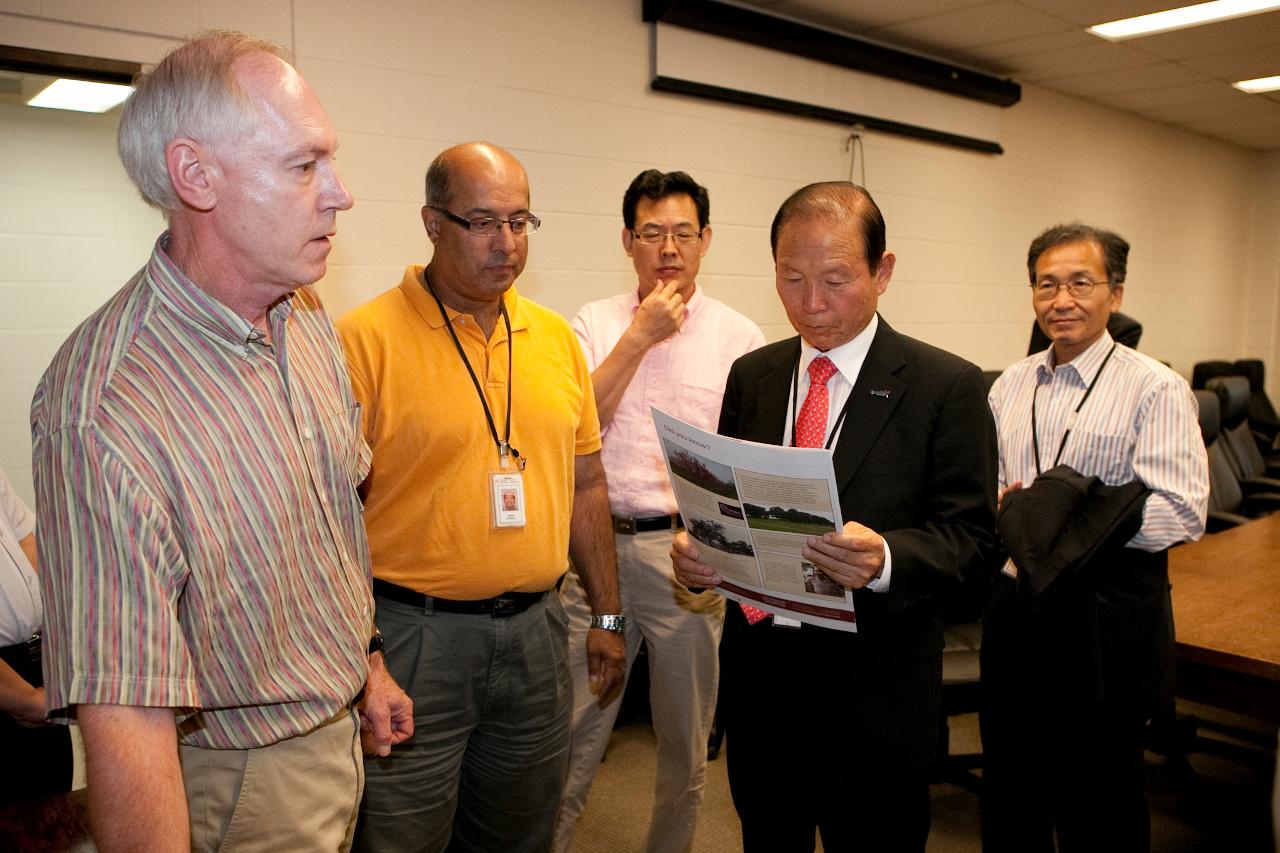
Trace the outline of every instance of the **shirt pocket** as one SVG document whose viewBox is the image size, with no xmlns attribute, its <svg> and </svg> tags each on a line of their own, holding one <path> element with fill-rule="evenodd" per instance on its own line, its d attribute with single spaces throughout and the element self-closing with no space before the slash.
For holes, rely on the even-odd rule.
<svg viewBox="0 0 1280 853">
<path fill-rule="evenodd" d="M 712 432 L 716 431 L 723 398 L 723 385 L 709 386 L 701 382 L 687 380 L 678 385 L 679 398 L 678 417 L 694 425 Z"/>
<path fill-rule="evenodd" d="M 1067 451 L 1062 461 L 1086 476 L 1097 476 L 1108 485 L 1119 485 L 1133 480 L 1132 465 L 1134 446 L 1133 438 L 1127 433 L 1118 434 L 1086 429 L 1074 429 L 1068 438 Z"/>
</svg>

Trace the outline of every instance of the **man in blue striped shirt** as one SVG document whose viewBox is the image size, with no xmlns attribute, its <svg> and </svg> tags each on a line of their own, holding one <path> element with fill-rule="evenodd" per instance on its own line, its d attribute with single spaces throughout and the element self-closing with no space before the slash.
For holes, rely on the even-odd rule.
<svg viewBox="0 0 1280 853">
<path fill-rule="evenodd" d="M 1174 638 L 1165 549 L 1203 534 L 1207 508 L 1208 472 L 1194 398 L 1186 381 L 1166 366 L 1112 340 L 1106 324 L 1123 299 L 1129 244 L 1113 232 L 1075 223 L 1052 227 L 1033 240 L 1028 257 L 1033 310 L 1052 346 L 1013 365 L 993 385 L 988 400 L 997 425 L 1000 456 L 1001 534 L 1013 554 L 1023 555 L 1016 542 L 1050 543 L 1045 561 L 1010 560 L 996 580 L 984 622 L 982 735 L 984 752 L 982 823 L 985 852 L 1035 853 L 1057 851 L 1148 851 L 1151 843 L 1142 762 L 1142 728 L 1154 709 L 1170 700 Z M 1071 578 L 1037 599 L 1029 579 L 1071 546 L 1065 529 L 1091 519 L 1085 514 L 1120 495 L 1122 485 L 1131 501 L 1126 523 L 1105 545 L 1089 541 Z M 1091 492 L 1100 502 L 1070 513 L 1062 530 L 1049 529 L 1048 513 L 1021 513 L 1029 522 L 1015 527 L 1012 505 L 1053 488 L 1050 468 Z"/>
</svg>

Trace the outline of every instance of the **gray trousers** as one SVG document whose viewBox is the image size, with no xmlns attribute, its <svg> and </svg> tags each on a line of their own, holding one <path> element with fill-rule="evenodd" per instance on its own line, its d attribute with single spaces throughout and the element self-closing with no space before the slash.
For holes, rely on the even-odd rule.
<svg viewBox="0 0 1280 853">
<path fill-rule="evenodd" d="M 354 848 L 358 851 L 496 851 L 516 853 L 548 850 L 568 764 L 571 697 L 565 616 L 554 590 L 524 612 L 507 617 L 436 612 L 377 597 L 377 623 L 386 640 L 385 653 L 389 672 L 414 701 L 415 734 L 386 758 L 366 758 L 366 782 Z"/>
</svg>

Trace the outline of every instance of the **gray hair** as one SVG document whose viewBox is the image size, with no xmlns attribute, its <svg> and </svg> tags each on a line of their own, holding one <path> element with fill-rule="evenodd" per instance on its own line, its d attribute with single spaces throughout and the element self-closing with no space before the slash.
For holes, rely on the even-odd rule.
<svg viewBox="0 0 1280 853">
<path fill-rule="evenodd" d="M 249 132 L 258 113 L 236 80 L 234 66 L 239 59 L 251 53 L 265 53 L 289 62 L 288 51 L 274 42 L 237 32 L 214 30 L 202 32 L 169 54 L 151 71 L 138 77 L 135 90 L 124 106 L 118 132 L 118 151 L 126 171 L 145 201 L 167 215 L 182 204 L 170 180 L 164 150 L 172 139 L 184 136 L 208 144 L 232 142 Z"/>
</svg>

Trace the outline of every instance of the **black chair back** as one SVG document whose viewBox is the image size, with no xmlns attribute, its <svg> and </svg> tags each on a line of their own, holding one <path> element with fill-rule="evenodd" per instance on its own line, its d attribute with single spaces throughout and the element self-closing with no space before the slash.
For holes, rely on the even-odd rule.
<svg viewBox="0 0 1280 853">
<path fill-rule="evenodd" d="M 1193 367 L 1192 384 L 1192 389 L 1202 389 L 1207 387 L 1208 381 L 1216 377 L 1234 375 L 1236 371 L 1232 363 L 1220 360 L 1197 362 Z"/>
</svg>

